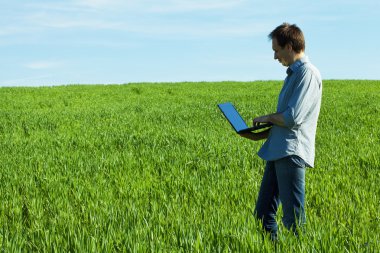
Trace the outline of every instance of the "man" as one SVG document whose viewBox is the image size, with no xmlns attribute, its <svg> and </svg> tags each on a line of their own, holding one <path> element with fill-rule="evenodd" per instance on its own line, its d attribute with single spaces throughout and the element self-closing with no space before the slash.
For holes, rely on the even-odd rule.
<svg viewBox="0 0 380 253">
<path fill-rule="evenodd" d="M 253 133 L 241 134 L 241 136 L 255 141 L 267 139 L 257 154 L 266 161 L 266 165 L 255 209 L 255 216 L 262 221 L 264 229 L 269 233 L 274 241 L 277 237 L 277 224 L 275 218 L 280 201 L 283 206 L 283 223 L 286 228 L 297 234 L 297 228 L 305 223 L 305 167 L 314 167 L 316 127 L 321 104 L 322 86 L 322 81 L 319 71 L 310 62 L 305 53 L 305 43 L 303 34 L 299 27 L 285 23 L 272 31 L 269 35 L 274 53 L 274 59 L 279 61 L 283 65 L 287 67 L 287 75 L 278 98 L 277 111 L 275 113 L 258 117 L 253 120 L 253 126 L 269 122 L 273 124 L 272 129 L 259 133 Z"/>
</svg>

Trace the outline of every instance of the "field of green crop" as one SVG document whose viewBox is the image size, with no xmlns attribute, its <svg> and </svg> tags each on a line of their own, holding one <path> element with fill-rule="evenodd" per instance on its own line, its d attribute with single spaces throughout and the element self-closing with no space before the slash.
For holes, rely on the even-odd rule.
<svg viewBox="0 0 380 253">
<path fill-rule="evenodd" d="M 324 81 L 323 99 L 317 134 L 316 167 L 307 171 L 306 195 L 307 223 L 304 233 L 297 239 L 280 225 L 280 241 L 276 246 L 266 237 L 262 236 L 260 225 L 252 215 L 265 163 L 256 154 L 263 142 L 251 142 L 236 135 L 218 110 L 216 103 L 229 101 L 234 103 L 247 122 L 256 116 L 274 112 L 282 81 L 201 83 L 145 84 L 43 87 L 37 88 L 0 88 L 0 170 L 1 174 L 0 211 L 0 252 L 274 252 L 379 252 L 380 245 L 380 81 L 337 81 Z"/>
</svg>

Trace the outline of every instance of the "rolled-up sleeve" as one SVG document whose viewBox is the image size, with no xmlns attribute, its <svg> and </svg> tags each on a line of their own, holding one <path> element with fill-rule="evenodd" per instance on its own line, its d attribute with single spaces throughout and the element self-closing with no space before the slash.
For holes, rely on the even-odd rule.
<svg viewBox="0 0 380 253">
<path fill-rule="evenodd" d="M 316 94 L 319 94 L 319 90 L 321 87 L 321 80 L 319 80 L 318 75 L 314 74 L 312 69 L 308 68 L 302 68 L 294 74 L 296 80 L 294 83 L 298 84 L 294 89 L 288 101 L 287 105 L 286 110 L 282 112 L 284 120 L 285 126 L 289 128 L 296 128 L 302 124 L 308 116 L 311 110 L 318 102 L 319 98 Z"/>
</svg>

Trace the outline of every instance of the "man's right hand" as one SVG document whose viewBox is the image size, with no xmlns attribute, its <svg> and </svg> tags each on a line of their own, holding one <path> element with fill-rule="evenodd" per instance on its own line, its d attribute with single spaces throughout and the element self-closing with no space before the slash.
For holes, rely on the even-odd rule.
<svg viewBox="0 0 380 253">
<path fill-rule="evenodd" d="M 251 140 L 256 141 L 260 140 L 265 139 L 268 137 L 270 129 L 268 129 L 266 130 L 261 132 L 255 133 L 252 132 L 248 133 L 243 133 L 239 134 L 240 136 Z"/>
</svg>

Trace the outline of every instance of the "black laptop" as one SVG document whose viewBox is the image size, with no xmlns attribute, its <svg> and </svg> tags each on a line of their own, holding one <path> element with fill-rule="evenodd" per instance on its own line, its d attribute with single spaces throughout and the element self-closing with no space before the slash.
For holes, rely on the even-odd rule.
<svg viewBox="0 0 380 253">
<path fill-rule="evenodd" d="M 225 117 L 229 122 L 234 129 L 238 134 L 245 133 L 253 132 L 258 130 L 262 131 L 266 129 L 268 129 L 273 125 L 270 123 L 264 123 L 257 126 L 252 127 L 248 127 L 245 122 L 232 103 L 228 102 L 226 103 L 218 104 L 219 109 L 221 110 Z"/>
</svg>

